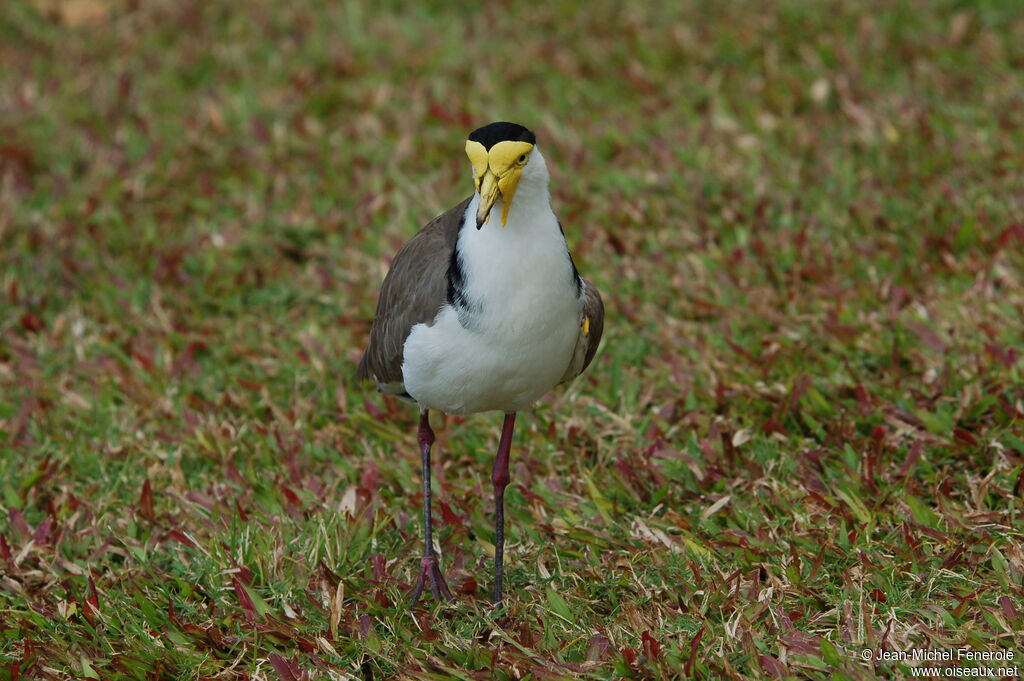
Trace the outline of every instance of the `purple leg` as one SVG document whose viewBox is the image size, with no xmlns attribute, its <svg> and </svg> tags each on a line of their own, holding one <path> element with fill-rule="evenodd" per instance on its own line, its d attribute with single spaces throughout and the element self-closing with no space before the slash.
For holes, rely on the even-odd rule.
<svg viewBox="0 0 1024 681">
<path fill-rule="evenodd" d="M 430 448 L 436 438 L 429 424 L 428 410 L 422 409 L 418 432 L 418 440 L 421 450 L 423 490 L 424 542 L 424 554 L 421 560 L 420 572 L 412 596 L 410 607 L 415 607 L 422 593 L 425 582 L 429 582 L 434 599 L 439 601 L 452 598 L 451 593 L 440 570 L 434 550 L 432 539 Z"/>
<path fill-rule="evenodd" d="M 505 415 L 499 447 L 495 459 L 492 475 L 496 504 L 495 511 L 495 525 L 496 529 L 495 548 L 495 581 L 493 595 L 494 606 L 500 604 L 502 597 L 503 563 L 504 549 L 504 491 L 510 480 L 509 465 L 509 455 L 516 414 L 514 411 Z"/>
</svg>

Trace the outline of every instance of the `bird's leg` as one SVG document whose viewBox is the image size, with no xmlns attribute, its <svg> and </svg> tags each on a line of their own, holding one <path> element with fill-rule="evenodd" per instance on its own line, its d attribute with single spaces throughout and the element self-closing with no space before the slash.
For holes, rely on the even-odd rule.
<svg viewBox="0 0 1024 681">
<path fill-rule="evenodd" d="M 493 595 L 494 606 L 500 604 L 502 597 L 503 563 L 504 549 L 504 491 L 510 480 L 509 465 L 509 455 L 516 414 L 515 412 L 510 412 L 505 415 L 499 447 L 495 459 L 492 475 L 495 497 L 495 579 Z"/>
<path fill-rule="evenodd" d="M 421 450 L 423 489 L 424 547 L 419 576 L 413 592 L 410 607 L 414 607 L 422 594 L 425 582 L 429 582 L 434 598 L 439 601 L 451 598 L 451 594 L 440 569 L 433 545 L 432 536 L 430 450 L 435 438 L 428 419 L 428 410 L 424 409 L 421 412 L 418 434 L 418 440 Z"/>
</svg>

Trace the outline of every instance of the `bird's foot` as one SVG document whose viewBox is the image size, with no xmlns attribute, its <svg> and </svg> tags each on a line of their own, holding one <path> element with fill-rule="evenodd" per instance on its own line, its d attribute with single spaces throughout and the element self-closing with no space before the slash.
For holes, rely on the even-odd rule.
<svg viewBox="0 0 1024 681">
<path fill-rule="evenodd" d="M 412 596 L 410 607 L 415 607 L 421 596 L 425 583 L 429 582 L 432 594 L 437 601 L 452 599 L 452 595 L 440 569 L 436 555 L 426 555 L 421 558 L 421 569 Z"/>
</svg>

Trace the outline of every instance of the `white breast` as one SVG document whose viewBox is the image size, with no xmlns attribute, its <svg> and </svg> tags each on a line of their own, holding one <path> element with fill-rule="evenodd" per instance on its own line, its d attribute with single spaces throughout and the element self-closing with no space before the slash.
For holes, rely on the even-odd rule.
<svg viewBox="0 0 1024 681">
<path fill-rule="evenodd" d="M 528 406 L 558 383 L 569 365 L 579 335 L 581 307 L 566 243 L 544 194 L 542 201 L 514 203 L 506 228 L 500 225 L 501 204 L 494 205 L 489 222 L 478 231 L 473 224 L 478 202 L 474 199 L 466 210 L 471 222 L 460 232 L 459 245 L 470 308 L 461 321 L 455 309 L 445 304 L 432 324 L 414 326 L 404 346 L 403 376 L 406 390 L 423 406 L 451 413 L 467 413 L 492 410 L 517 411 Z"/>
</svg>

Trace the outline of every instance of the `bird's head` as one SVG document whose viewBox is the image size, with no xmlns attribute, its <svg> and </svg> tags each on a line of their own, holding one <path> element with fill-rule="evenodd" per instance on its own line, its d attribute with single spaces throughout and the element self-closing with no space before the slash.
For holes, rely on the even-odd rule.
<svg viewBox="0 0 1024 681">
<path fill-rule="evenodd" d="M 547 174 L 545 162 L 536 146 L 536 138 L 533 132 L 518 124 L 506 122 L 495 122 L 479 128 L 468 135 L 465 149 L 472 165 L 475 188 L 480 197 L 477 214 L 477 229 L 487 222 L 492 208 L 499 198 L 502 202 L 501 224 L 506 225 L 510 208 L 517 189 L 524 182 L 538 180 L 546 186 Z"/>
</svg>

